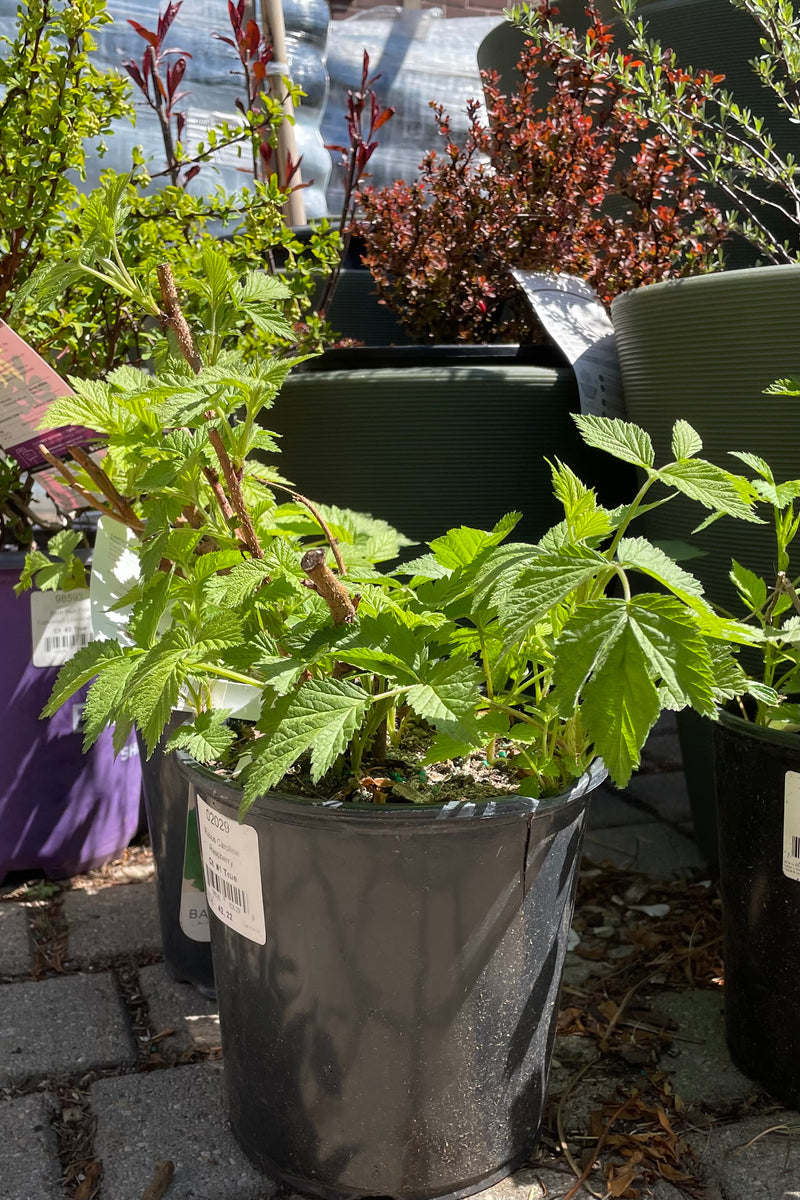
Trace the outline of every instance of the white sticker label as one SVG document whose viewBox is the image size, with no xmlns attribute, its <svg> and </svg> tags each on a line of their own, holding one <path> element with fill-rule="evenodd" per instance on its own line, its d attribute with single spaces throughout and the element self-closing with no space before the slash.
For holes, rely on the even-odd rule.
<svg viewBox="0 0 800 1200">
<path fill-rule="evenodd" d="M 250 940 L 262 945 L 266 943 L 266 935 L 257 832 L 250 826 L 239 824 L 236 820 L 216 811 L 198 793 L 196 797 L 198 822 L 202 852 L 207 905 L 223 923 Z"/>
<path fill-rule="evenodd" d="M 73 589 L 64 591 L 34 592 L 31 597 L 32 655 L 33 665 L 37 667 L 49 667 L 62 665 L 69 660 L 76 651 L 85 646 L 92 640 L 91 612 L 88 589 Z"/>
<path fill-rule="evenodd" d="M 788 771 L 785 776 L 783 844 L 783 873 L 790 879 L 800 881 L 800 772 Z"/>
</svg>

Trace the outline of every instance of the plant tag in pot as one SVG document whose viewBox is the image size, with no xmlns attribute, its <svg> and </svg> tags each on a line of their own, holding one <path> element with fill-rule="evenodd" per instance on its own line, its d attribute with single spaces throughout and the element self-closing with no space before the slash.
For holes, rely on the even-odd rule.
<svg viewBox="0 0 800 1200">
<path fill-rule="evenodd" d="M 787 771 L 785 777 L 784 810 L 783 873 L 789 878 L 800 882 L 800 773 L 793 771 Z"/>
<path fill-rule="evenodd" d="M 235 819 L 218 812 L 198 794 L 196 798 L 197 812 L 208 906 L 223 923 L 250 940 L 262 945 L 266 943 L 266 936 L 257 831 L 253 827 L 238 823 Z"/>
<path fill-rule="evenodd" d="M 206 942 L 210 941 L 210 933 L 201 854 L 197 824 L 197 812 L 194 792 L 190 788 L 186 819 L 186 829 L 180 911 L 180 927 L 184 934 L 193 941 Z"/>
<path fill-rule="evenodd" d="M 62 665 L 70 659 L 75 652 L 92 641 L 92 629 L 89 594 L 87 589 L 73 589 L 32 593 L 31 599 L 32 655 L 33 666 L 42 668 Z"/>
<path fill-rule="evenodd" d="M 592 288 L 583 280 L 572 276 L 515 270 L 512 274 L 540 322 L 573 367 L 578 387 L 582 413 L 624 419 L 626 415 L 619 363 L 613 326 Z"/>
</svg>

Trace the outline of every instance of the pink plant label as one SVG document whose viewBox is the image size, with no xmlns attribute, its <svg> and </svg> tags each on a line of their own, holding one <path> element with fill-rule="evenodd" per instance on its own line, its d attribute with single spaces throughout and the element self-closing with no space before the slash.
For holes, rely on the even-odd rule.
<svg viewBox="0 0 800 1200">
<path fill-rule="evenodd" d="M 38 447 L 43 444 L 56 455 L 62 455 L 70 445 L 86 445 L 96 440 L 99 435 L 85 428 L 73 425 L 39 432 L 38 427 L 50 403 L 60 397 L 71 394 L 71 390 L 61 377 L 5 323 L 0 320 L 0 447 L 27 471 L 36 472 L 48 466 Z"/>
</svg>

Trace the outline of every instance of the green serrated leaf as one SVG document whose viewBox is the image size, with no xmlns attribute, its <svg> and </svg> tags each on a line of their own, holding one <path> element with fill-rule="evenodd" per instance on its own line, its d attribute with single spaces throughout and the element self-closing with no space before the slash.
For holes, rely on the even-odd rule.
<svg viewBox="0 0 800 1200">
<path fill-rule="evenodd" d="M 311 751 L 311 776 L 314 781 L 318 780 L 346 748 L 361 723 L 370 699 L 363 689 L 345 680 L 310 680 L 301 686 L 286 706 L 280 710 L 281 719 L 277 728 L 256 742 L 253 761 L 247 772 L 243 802 L 247 807 L 259 796 L 279 783 L 289 768 L 307 751 Z"/>
<path fill-rule="evenodd" d="M 761 457 L 750 452 L 730 451 L 729 453 L 741 461 L 748 466 L 765 480 L 771 483 L 775 482 L 772 470 L 768 463 Z"/>
<path fill-rule="evenodd" d="M 697 432 L 686 421 L 678 419 L 674 424 L 672 434 L 672 453 L 676 459 L 683 459 L 692 458 L 702 450 L 703 446 L 702 440 Z"/>
<path fill-rule="evenodd" d="M 134 604 L 128 623 L 128 632 L 133 641 L 141 648 L 148 649 L 152 647 L 156 638 L 159 625 L 167 608 L 173 576 L 173 571 L 158 571 L 155 576 L 140 585 L 140 595 Z"/>
<path fill-rule="evenodd" d="M 703 587 L 699 580 L 688 572 L 679 567 L 668 554 L 642 537 L 631 539 L 623 539 L 618 545 L 617 558 L 621 566 L 626 569 L 635 569 L 657 580 L 691 607 L 707 609 L 710 607 L 703 597 Z"/>
<path fill-rule="evenodd" d="M 515 587 L 501 600 L 500 617 L 508 647 L 518 643 L 531 628 L 574 591 L 609 565 L 602 556 L 589 549 L 566 546 L 559 551 L 536 555 L 523 573 L 518 576 Z"/>
<path fill-rule="evenodd" d="M 471 661 L 454 658 L 449 660 L 442 660 L 425 669 L 422 682 L 409 688 L 406 693 L 406 701 L 414 711 L 437 728 L 453 736 L 462 737 L 465 728 L 470 729 L 469 720 L 480 700 L 479 685 L 481 681 L 481 673 Z"/>
<path fill-rule="evenodd" d="M 666 596 L 644 594 L 636 597 L 628 605 L 628 626 L 643 649 L 651 678 L 666 690 L 672 708 L 679 710 L 689 705 L 702 715 L 714 717 L 713 672 L 709 652 L 695 616 L 679 600 Z"/>
<path fill-rule="evenodd" d="M 105 728 L 114 724 L 124 707 L 124 699 L 128 681 L 138 662 L 137 656 L 128 655 L 108 660 L 103 669 L 88 692 L 83 712 L 83 727 L 84 733 L 83 750 L 85 754 L 96 741 Z"/>
<path fill-rule="evenodd" d="M 225 723 L 230 715 L 231 710 L 225 709 L 202 712 L 189 724 L 182 725 L 173 731 L 166 744 L 166 750 L 185 749 L 197 762 L 210 764 L 219 761 L 225 754 L 235 740 L 235 731 Z"/>
<path fill-rule="evenodd" d="M 270 565 L 263 560 L 250 559 L 242 561 L 240 556 L 238 564 L 225 575 L 216 575 L 208 580 L 205 590 L 209 602 L 221 607 L 230 608 L 238 607 L 256 591 L 270 576 Z"/>
<path fill-rule="evenodd" d="M 172 629 L 136 663 L 136 669 L 129 679 L 125 699 L 126 710 L 135 722 L 143 737 L 149 758 L 156 748 L 173 711 L 177 706 L 181 688 L 191 673 L 188 638 L 182 629 Z"/>
<path fill-rule="evenodd" d="M 115 641 L 94 641 L 83 647 L 60 669 L 50 697 L 40 716 L 43 718 L 51 716 L 76 692 L 95 677 L 105 664 L 122 657 L 125 652 Z"/>
<path fill-rule="evenodd" d="M 672 487 L 711 510 L 755 523 L 763 523 L 753 510 L 747 481 L 703 460 L 687 459 L 662 468 L 658 473 L 659 478 L 668 486 Z"/>
<path fill-rule="evenodd" d="M 761 479 L 757 479 L 751 484 L 759 497 L 779 510 L 783 510 L 800 496 L 800 480 L 790 480 L 780 484 L 773 484 Z"/>
<path fill-rule="evenodd" d="M 572 414 L 586 444 L 611 454 L 615 457 L 645 469 L 651 468 L 655 460 L 655 456 L 652 442 L 648 434 L 635 424 L 615 418 L 608 418 L 589 415 Z"/>
<path fill-rule="evenodd" d="M 642 746 L 661 710 L 658 692 L 649 675 L 647 657 L 631 625 L 626 622 L 599 666 L 585 687 L 581 715 L 588 734 L 616 786 L 626 787 L 634 768 L 638 765 Z"/>
<path fill-rule="evenodd" d="M 557 641 L 554 675 L 555 694 L 561 715 L 567 719 L 574 714 L 587 680 L 603 663 L 614 644 L 627 626 L 627 610 L 624 600 L 605 597 L 581 606 L 570 616 Z"/>
<path fill-rule="evenodd" d="M 741 598 L 752 612 L 760 611 L 767 602 L 768 590 L 766 582 L 754 573 L 740 564 L 734 558 L 729 576 L 736 588 Z"/>
</svg>

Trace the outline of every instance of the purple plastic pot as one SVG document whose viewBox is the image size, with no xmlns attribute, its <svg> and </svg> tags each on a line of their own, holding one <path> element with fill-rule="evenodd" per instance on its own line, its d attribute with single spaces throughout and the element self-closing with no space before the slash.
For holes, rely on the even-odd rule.
<svg viewBox="0 0 800 1200">
<path fill-rule="evenodd" d="M 118 759 L 114 759 L 110 731 L 105 732 L 87 756 L 82 753 L 82 734 L 78 726 L 84 691 L 79 693 L 53 717 L 43 722 L 38 716 L 49 697 L 58 668 L 35 668 L 31 662 L 30 594 L 15 597 L 13 590 L 23 562 L 23 555 L 3 554 L 0 566 L 0 883 L 10 871 L 41 870 L 54 879 L 66 877 L 99 866 L 126 848 L 140 823 L 141 774 L 136 741 L 131 738 Z"/>
</svg>

